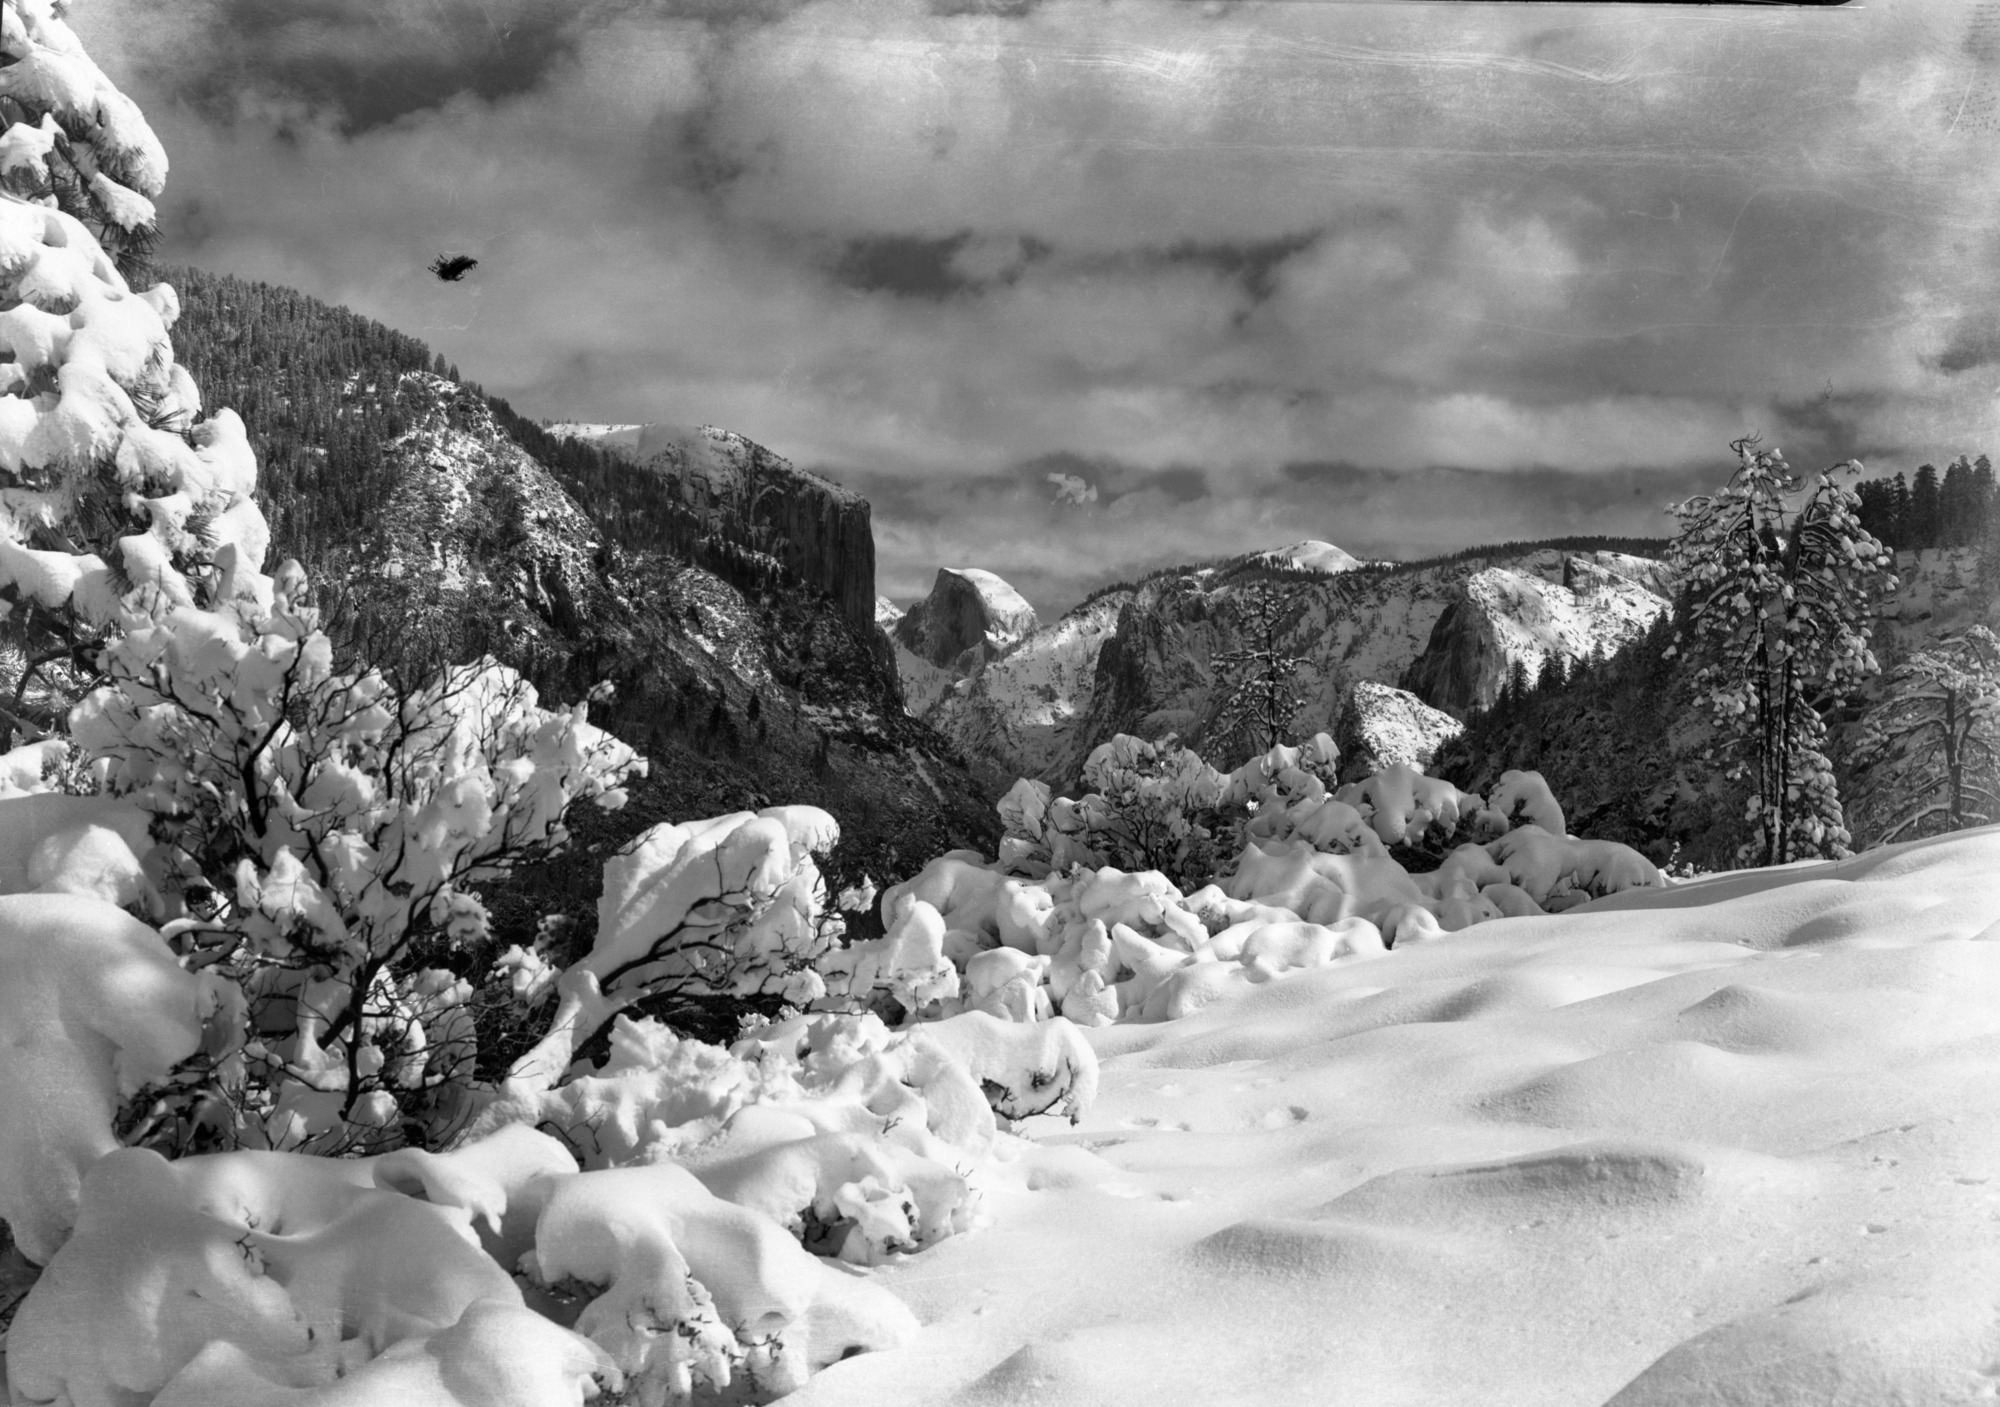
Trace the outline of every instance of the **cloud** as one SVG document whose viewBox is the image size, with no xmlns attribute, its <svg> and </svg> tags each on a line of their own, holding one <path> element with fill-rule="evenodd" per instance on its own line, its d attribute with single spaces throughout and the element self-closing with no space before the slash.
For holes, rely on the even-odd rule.
<svg viewBox="0 0 2000 1407">
<path fill-rule="evenodd" d="M 1080 507 L 1097 502 L 1099 495 L 1096 486 L 1079 476 L 1053 472 L 1045 474 L 1045 480 L 1055 486 L 1054 501 Z"/>
<path fill-rule="evenodd" d="M 147 108 L 171 152 L 165 256 L 294 285 L 403 328 L 533 416 L 721 423 L 862 488 L 874 501 L 884 581 L 927 582 L 945 561 L 1024 572 L 1050 594 L 1175 553 L 1204 556 L 1321 536 L 1359 553 L 1434 551 L 1496 535 L 1635 530 L 1654 482 L 1680 486 L 1721 464 L 1733 436 L 1758 429 L 1804 466 L 1858 453 L 1886 471 L 1984 448 L 1996 424 L 1990 309 L 2000 297 L 2000 182 L 1973 98 L 1992 91 L 1992 56 L 1966 47 L 1971 7 L 1884 5 L 1834 11 L 1463 8 L 1274 4 L 1160 6 L 1135 0 L 404 0 L 87 0 L 73 17 L 93 53 Z M 422 266 L 446 247 L 480 258 L 477 279 L 442 286 Z M 1292 472 L 1345 462 L 1360 478 Z"/>
</svg>

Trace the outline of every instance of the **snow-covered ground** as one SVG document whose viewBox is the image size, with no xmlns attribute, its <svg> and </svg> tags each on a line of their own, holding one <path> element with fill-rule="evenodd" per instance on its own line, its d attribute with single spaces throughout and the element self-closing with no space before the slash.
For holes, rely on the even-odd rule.
<svg viewBox="0 0 2000 1407">
<path fill-rule="evenodd" d="M 1552 918 L 1494 920 L 1425 944 L 1281 978 L 1180 1021 L 1089 1032 L 1104 1061 L 1100 1097 L 1076 1129 L 1043 1117 L 986 1201 L 992 1224 L 874 1273 L 927 1325 L 909 1346 L 835 1364 L 788 1401 L 807 1404 L 1196 1403 L 1638 1407 L 1642 1404 L 1945 1404 L 1993 1400 L 2000 1379 L 2000 827 L 1823 864 L 1726 875 L 1662 890 L 1635 890 Z"/>
</svg>

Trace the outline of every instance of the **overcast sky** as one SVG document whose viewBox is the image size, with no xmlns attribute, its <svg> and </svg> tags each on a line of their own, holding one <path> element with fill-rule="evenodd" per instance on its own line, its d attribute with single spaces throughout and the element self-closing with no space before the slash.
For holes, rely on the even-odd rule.
<svg viewBox="0 0 2000 1407">
<path fill-rule="evenodd" d="M 96 58 L 146 110 L 171 155 L 164 258 L 292 285 L 417 334 L 523 413 L 560 418 L 721 424 L 861 490 L 874 502 L 881 591 L 906 602 L 945 564 L 998 570 L 1047 614 L 1095 584 L 1157 565 L 1319 537 L 1362 555 L 1415 556 L 1487 540 L 1595 531 L 1664 534 L 1663 504 L 1726 474 L 1730 438 L 1758 430 L 1804 469 L 1856 454 L 1876 473 L 1999 447 L 2000 302 L 1997 298 L 2000 10 L 1935 0 L 1875 0 L 1845 9 L 1081 0 L 76 0 L 71 19 Z M 423 268 L 441 250 L 481 260 L 463 284 L 439 284 Z"/>
</svg>

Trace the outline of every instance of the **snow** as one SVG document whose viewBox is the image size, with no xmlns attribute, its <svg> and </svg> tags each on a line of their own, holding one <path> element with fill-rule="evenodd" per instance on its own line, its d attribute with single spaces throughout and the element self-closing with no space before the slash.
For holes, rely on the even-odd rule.
<svg viewBox="0 0 2000 1407">
<path fill-rule="evenodd" d="M 1476 1402 L 1511 1407 L 1757 1402 L 1762 1407 L 1970 1401 L 1990 1395 L 2000 1148 L 2000 829 L 1818 865 L 1631 892 L 1553 917 L 1503 920 L 1229 993 L 1178 1021 L 1087 1032 L 1103 1060 L 1099 1096 L 1077 1127 L 1031 1119 L 1032 1144 L 986 1192 L 993 1226 L 877 1272 L 926 1326 L 907 1346 L 830 1367 L 793 1400 L 802 1404 L 1198 1401 L 1207 1404 Z"/>
<path fill-rule="evenodd" d="M 0 1214 L 29 1258 L 44 1263 L 56 1249 L 75 1217 L 84 1172 L 117 1144 L 111 1125 L 118 1101 L 150 1081 L 164 1078 L 174 1063 L 193 1053 L 200 1041 L 198 981 L 178 966 L 171 951 L 154 931 L 102 899 L 33 893 L 0 898 L 0 1052 L 5 1054 L 6 1080 L 0 1083 Z"/>
<path fill-rule="evenodd" d="M 1319 540 L 1308 539 L 1284 548 L 1260 554 L 1263 559 L 1275 565 L 1282 565 L 1301 570 L 1333 575 L 1353 570 L 1362 565 L 1360 560 L 1333 544 Z"/>
</svg>

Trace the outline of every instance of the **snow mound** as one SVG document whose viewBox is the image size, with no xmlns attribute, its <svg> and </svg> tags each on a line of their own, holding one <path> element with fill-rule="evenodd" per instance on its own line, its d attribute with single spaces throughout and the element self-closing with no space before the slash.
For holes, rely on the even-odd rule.
<svg viewBox="0 0 2000 1407">
<path fill-rule="evenodd" d="M 201 1039 L 201 983 L 182 969 L 157 933 L 102 899 L 51 895 L 0 897 L 0 1049 L 8 1076 L 0 1092 L 0 1215 L 29 1259 L 45 1263 L 63 1242 L 76 1216 L 85 1171 L 118 1144 L 111 1125 L 121 1099 L 166 1076 L 177 1062 L 194 1053 Z"/>
</svg>

